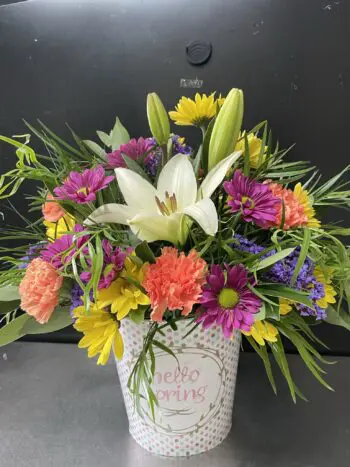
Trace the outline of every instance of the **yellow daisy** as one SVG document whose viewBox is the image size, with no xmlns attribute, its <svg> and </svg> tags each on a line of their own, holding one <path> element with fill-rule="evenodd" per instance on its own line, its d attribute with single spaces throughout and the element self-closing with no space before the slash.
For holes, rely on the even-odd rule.
<svg viewBox="0 0 350 467">
<path fill-rule="evenodd" d="M 250 331 L 242 331 L 243 335 L 252 336 L 256 342 L 260 345 L 265 345 L 265 341 L 272 342 L 276 342 L 277 340 L 278 330 L 270 323 L 266 321 L 256 321 L 252 326 Z"/>
<path fill-rule="evenodd" d="M 250 158 L 249 157 L 250 162 L 250 166 L 255 169 L 258 168 L 259 164 L 260 153 L 262 144 L 262 140 L 256 136 L 252 133 L 247 136 Z M 242 151 L 244 154 L 245 148 L 245 131 L 239 135 L 240 136 L 235 148 L 235 151 Z M 263 155 L 262 156 L 261 163 L 265 161 L 266 158 L 267 146 L 265 146 Z"/>
<path fill-rule="evenodd" d="M 307 216 L 308 220 L 307 226 L 317 228 L 321 225 L 318 219 L 316 219 L 315 215 L 315 211 L 312 206 L 312 203 L 308 194 L 307 190 L 303 189 L 301 183 L 297 183 L 294 189 L 294 194 L 297 199 L 298 199 L 299 203 L 303 206 L 305 215 Z"/>
<path fill-rule="evenodd" d="M 279 301 L 280 311 L 280 315 L 285 315 L 292 311 L 293 306 L 292 308 L 293 302 L 291 301 L 286 299 L 280 298 Z"/>
<path fill-rule="evenodd" d="M 88 348 L 88 357 L 91 358 L 99 354 L 97 365 L 105 365 L 108 361 L 112 348 L 117 359 L 122 359 L 124 351 L 123 339 L 119 330 L 120 324 L 117 320 L 114 315 L 105 310 L 99 304 L 91 304 L 91 306 L 87 314 L 83 306 L 76 307 L 73 311 L 73 315 L 77 319 L 73 325 L 75 329 L 84 334 L 84 337 L 79 341 L 78 348 Z"/>
<path fill-rule="evenodd" d="M 327 267 L 322 269 L 317 265 L 314 270 L 314 275 L 317 281 L 323 284 L 325 292 L 325 296 L 315 302 L 323 309 L 326 309 L 329 303 L 336 303 L 335 295 L 336 297 L 336 292 L 331 282 L 333 272 L 332 268 Z"/>
<path fill-rule="evenodd" d="M 75 225 L 75 219 L 68 214 L 67 214 L 56 222 L 43 221 L 46 228 L 46 235 L 51 243 L 52 242 L 68 232 L 66 231 L 72 231 Z"/>
<path fill-rule="evenodd" d="M 183 96 L 175 107 L 175 111 L 170 111 L 169 114 L 170 118 L 178 125 L 186 126 L 188 125 L 201 126 L 213 118 L 224 101 L 220 94 L 219 99 L 215 99 L 215 92 L 208 96 L 205 94 L 196 93 L 194 100 Z"/>
<path fill-rule="evenodd" d="M 123 269 L 120 275 L 109 287 L 98 291 L 97 299 L 101 307 L 111 306 L 111 312 L 116 314 L 118 320 L 120 320 L 127 316 L 131 310 L 137 310 L 140 305 L 149 305 L 150 303 L 149 297 L 138 287 L 138 284 L 142 284 L 145 272 L 146 264 L 141 267 L 137 267 L 130 258 L 126 258 Z"/>
</svg>

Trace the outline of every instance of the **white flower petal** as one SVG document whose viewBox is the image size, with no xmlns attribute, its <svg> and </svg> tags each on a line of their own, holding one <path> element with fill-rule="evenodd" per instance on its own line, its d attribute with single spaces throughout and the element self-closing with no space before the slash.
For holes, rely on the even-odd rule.
<svg viewBox="0 0 350 467">
<path fill-rule="evenodd" d="M 206 198 L 206 197 L 210 198 L 211 196 L 224 179 L 228 171 L 231 167 L 238 159 L 241 155 L 243 151 L 236 151 L 221 161 L 215 166 L 209 172 L 202 183 L 198 191 L 198 199 Z"/>
<path fill-rule="evenodd" d="M 175 194 L 176 197 L 178 210 L 181 211 L 184 207 L 192 204 L 196 201 L 197 193 L 197 183 L 193 167 L 189 159 L 189 157 L 183 154 L 178 154 L 171 158 L 169 162 L 167 162 L 161 172 L 158 179 L 157 190 L 163 200 L 166 190 L 170 195 Z"/>
<path fill-rule="evenodd" d="M 96 209 L 84 222 L 85 225 L 90 225 L 102 223 L 116 223 L 123 224 L 127 225 L 129 220 L 137 214 L 139 213 L 139 209 L 125 205 L 110 203 L 111 204 L 106 204 Z"/>
<path fill-rule="evenodd" d="M 137 207 L 139 212 L 144 210 L 150 213 L 157 213 L 158 211 L 157 205 L 155 199 L 157 192 L 153 186 L 137 173 L 129 169 L 123 168 L 117 168 L 115 171 L 119 187 L 123 195 L 126 204 L 133 207 Z"/>
<path fill-rule="evenodd" d="M 212 200 L 208 198 L 205 198 L 192 205 L 185 208 L 183 212 L 189 216 L 193 219 L 199 224 L 206 234 L 211 235 L 216 235 L 218 228 L 218 217 L 216 209 L 214 204 Z"/>
<path fill-rule="evenodd" d="M 175 244 L 180 242 L 181 238 L 181 229 L 183 214 L 177 213 L 169 216 L 155 215 L 138 215 L 132 218 L 133 219 L 129 222 L 132 232 L 140 239 L 149 242 L 160 240 L 165 240 Z"/>
</svg>

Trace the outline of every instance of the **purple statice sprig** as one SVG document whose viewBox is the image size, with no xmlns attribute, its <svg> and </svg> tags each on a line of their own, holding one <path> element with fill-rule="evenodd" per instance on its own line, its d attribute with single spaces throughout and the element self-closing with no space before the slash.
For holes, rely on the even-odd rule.
<svg viewBox="0 0 350 467">
<path fill-rule="evenodd" d="M 102 240 L 103 258 L 103 263 L 102 272 L 98 284 L 98 289 L 108 288 L 111 284 L 117 277 L 119 273 L 122 269 L 124 265 L 125 260 L 127 253 L 118 247 L 113 248 L 112 244 L 106 239 Z M 80 279 L 85 282 L 90 281 L 92 275 L 92 271 L 83 271 L 80 276 Z M 87 264 L 91 265 L 91 261 L 89 257 L 86 258 Z"/>
<path fill-rule="evenodd" d="M 46 241 L 42 241 L 38 243 L 33 245 L 29 245 L 29 246 L 26 252 L 25 256 L 21 257 L 20 259 L 21 263 L 18 266 L 19 269 L 26 269 L 29 263 L 35 258 L 40 255 L 41 250 L 45 248 L 47 244 L 47 242 Z"/>
<path fill-rule="evenodd" d="M 299 291 L 309 291 L 309 297 L 313 304 L 314 309 L 302 304 L 296 304 L 296 306 L 302 316 L 316 316 L 316 320 L 325 319 L 326 313 L 324 309 L 317 305 L 317 301 L 325 295 L 324 285 L 316 280 L 314 273 L 315 264 L 310 257 L 306 257 L 295 280 L 294 280 L 294 272 L 299 258 L 301 247 L 296 247 L 289 255 L 273 264 L 269 270 L 261 274 L 261 278 L 266 281 L 285 285 Z M 240 251 L 255 255 L 262 252 L 264 248 L 252 241 L 238 234 L 235 234 L 232 246 Z M 266 255 L 262 255 L 261 260 L 276 253 L 276 250 L 271 250 Z"/>
</svg>

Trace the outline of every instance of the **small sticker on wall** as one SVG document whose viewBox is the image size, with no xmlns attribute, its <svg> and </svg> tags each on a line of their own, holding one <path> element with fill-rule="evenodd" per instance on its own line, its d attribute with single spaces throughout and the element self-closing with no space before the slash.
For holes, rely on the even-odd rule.
<svg viewBox="0 0 350 467">
<path fill-rule="evenodd" d="M 191 88 L 198 89 L 202 87 L 203 85 L 203 80 L 199 80 L 198 78 L 193 79 L 181 78 L 180 81 L 180 87 L 183 88 Z"/>
</svg>

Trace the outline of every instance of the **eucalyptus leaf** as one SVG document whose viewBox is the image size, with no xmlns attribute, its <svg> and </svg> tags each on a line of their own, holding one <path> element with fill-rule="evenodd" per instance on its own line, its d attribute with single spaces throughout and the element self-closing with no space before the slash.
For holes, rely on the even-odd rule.
<svg viewBox="0 0 350 467">
<path fill-rule="evenodd" d="M 59 308 L 59 307 L 55 309 L 51 317 L 47 323 L 43 324 L 38 323 L 33 317 L 24 322 L 22 329 L 23 334 L 39 334 L 50 333 L 66 327 L 72 324 L 72 318 L 70 314 L 70 310 L 68 306 L 65 307 Z"/>
<path fill-rule="evenodd" d="M 23 329 L 24 325 L 32 318 L 27 314 L 24 314 L 14 319 L 8 324 L 4 326 L 0 330 L 0 347 L 6 345 L 19 339 L 27 333 Z"/>
<path fill-rule="evenodd" d="M 18 300 L 20 299 L 19 288 L 17 285 L 5 285 L 7 286 L 0 287 L 0 302 L 7 301 L 11 301 Z"/>
<path fill-rule="evenodd" d="M 20 300 L 15 300 L 13 301 L 3 301 L 5 302 L 0 301 L 0 314 L 5 314 L 18 308 L 20 304 Z"/>
</svg>

